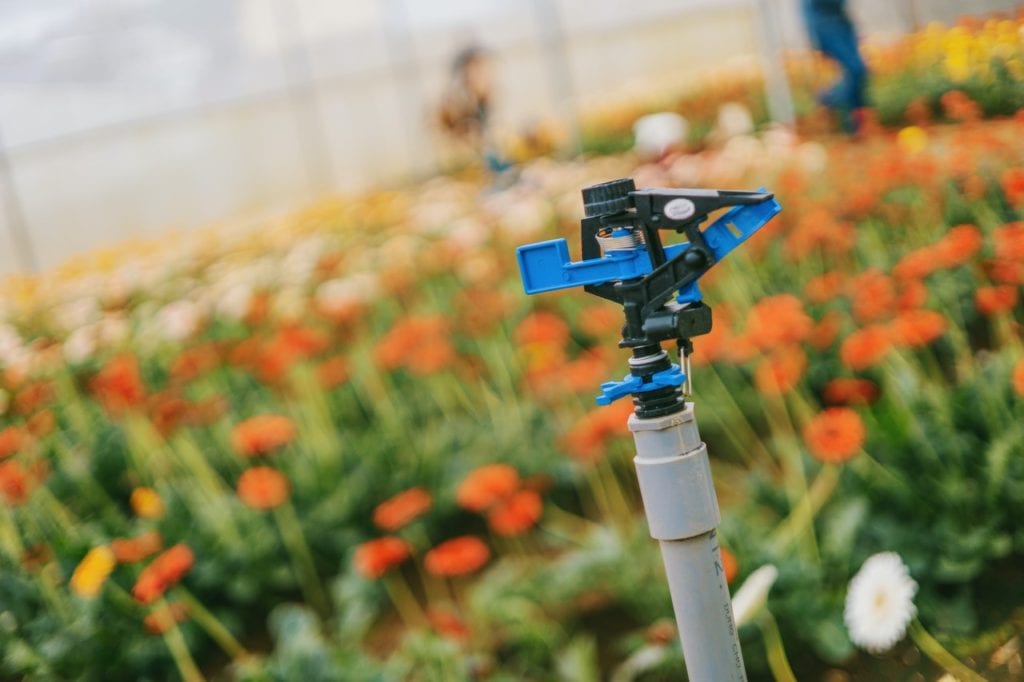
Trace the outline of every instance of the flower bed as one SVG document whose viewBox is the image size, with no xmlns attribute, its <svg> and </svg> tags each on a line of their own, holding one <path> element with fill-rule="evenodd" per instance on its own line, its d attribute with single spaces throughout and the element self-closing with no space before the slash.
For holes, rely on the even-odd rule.
<svg viewBox="0 0 1024 682">
<path fill-rule="evenodd" d="M 815 678 L 831 667 L 874 680 L 967 665 L 989 676 L 1020 674 L 1014 642 L 1024 614 L 1017 570 L 1024 552 L 1024 352 L 1020 332 L 1024 255 L 1021 123 L 1010 120 L 877 133 L 860 142 L 804 143 L 779 130 L 731 140 L 723 149 L 638 166 L 631 156 L 529 164 L 517 185 L 497 193 L 455 178 L 316 206 L 289 221 L 240 236 L 213 231 L 96 254 L 36 279 L 9 282 L 0 344 L 5 408 L 0 431 L 0 670 L 5 676 L 150 678 L 215 676 L 249 679 L 591 679 L 596 668 L 629 679 L 676 679 L 682 668 L 657 548 L 647 535 L 633 478 L 625 403 L 595 409 L 591 398 L 600 382 L 623 373 L 616 308 L 576 292 L 527 300 L 515 273 L 514 245 L 578 230 L 580 186 L 633 173 L 639 185 L 758 186 L 777 189 L 783 214 L 706 279 L 716 329 L 696 342 L 695 401 L 723 505 L 722 539 L 737 598 L 744 653 L 752 676 Z M 856 595 L 879 594 L 912 600 L 884 641 L 858 635 L 873 612 Z"/>
</svg>

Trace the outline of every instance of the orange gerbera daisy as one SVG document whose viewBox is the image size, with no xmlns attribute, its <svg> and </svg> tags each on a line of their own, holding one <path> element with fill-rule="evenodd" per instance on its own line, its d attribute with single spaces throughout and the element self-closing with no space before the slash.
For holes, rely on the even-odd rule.
<svg viewBox="0 0 1024 682">
<path fill-rule="evenodd" d="M 288 500 L 290 493 L 290 485 L 286 476 L 273 468 L 265 466 L 256 466 L 248 469 L 240 475 L 237 485 L 237 493 L 242 502 L 248 507 L 258 510 L 267 510 L 280 506 Z"/>
<path fill-rule="evenodd" d="M 431 627 L 439 634 L 450 639 L 457 641 L 465 641 L 469 639 L 471 633 L 464 620 L 451 611 L 446 609 L 431 608 L 427 610 L 426 615 Z"/>
<path fill-rule="evenodd" d="M 431 574 L 442 577 L 452 577 L 466 575 L 477 571 L 487 563 L 490 557 L 490 551 L 485 543 L 477 537 L 469 536 L 461 536 L 446 541 L 436 546 L 427 553 L 424 560 L 424 567 Z"/>
<path fill-rule="evenodd" d="M 824 389 L 824 395 L 826 402 L 835 405 L 844 405 L 873 402 L 877 398 L 878 388 L 876 384 L 868 379 L 854 378 L 836 378 L 827 383 Z"/>
<path fill-rule="evenodd" d="M 91 381 L 90 388 L 104 408 L 113 414 L 121 414 L 144 403 L 146 392 L 136 358 L 129 354 L 122 354 L 111 359 L 107 363 Z"/>
<path fill-rule="evenodd" d="M 1019 396 L 1024 396 L 1024 359 L 1020 359 L 1016 364 L 1012 373 L 1012 384 L 1015 391 Z"/>
<path fill-rule="evenodd" d="M 858 322 L 864 323 L 887 317 L 892 314 L 896 297 L 896 290 L 892 280 L 878 269 L 870 269 L 856 276 L 850 280 L 847 289 L 852 301 L 853 315 Z"/>
<path fill-rule="evenodd" d="M 830 271 L 822 274 L 809 280 L 805 285 L 803 290 L 806 297 L 811 303 L 821 304 L 826 303 L 837 297 L 842 292 L 845 281 L 845 277 L 843 273 L 839 271 Z"/>
<path fill-rule="evenodd" d="M 623 325 L 623 317 L 620 309 L 606 303 L 601 303 L 588 306 L 579 313 L 578 322 L 580 329 L 590 336 L 600 338 L 611 334 L 618 333 Z"/>
<path fill-rule="evenodd" d="M 231 438 L 232 445 L 236 452 L 242 455 L 252 457 L 268 454 L 292 441 L 295 435 L 295 428 L 293 423 L 287 416 L 267 414 L 255 416 L 236 424 L 232 429 Z"/>
<path fill-rule="evenodd" d="M 611 437 L 628 434 L 628 419 L 635 409 L 630 400 L 621 400 L 583 415 L 564 436 L 561 441 L 562 446 L 570 456 L 584 463 L 594 463 L 603 456 L 607 442 Z"/>
<path fill-rule="evenodd" d="M 510 536 L 522 534 L 534 526 L 540 518 L 543 512 L 543 503 L 540 496 L 536 491 L 528 489 L 518 491 L 492 508 L 488 514 L 488 521 L 491 528 L 497 535 Z"/>
<path fill-rule="evenodd" d="M 1018 292 L 1017 287 L 1005 285 L 1000 286 L 980 287 L 975 291 L 975 301 L 979 311 L 984 315 L 989 316 L 1011 310 L 1016 306 L 1018 299 Z"/>
<path fill-rule="evenodd" d="M 173 624 L 181 623 L 188 619 L 188 608 L 184 603 L 175 601 L 169 603 L 165 606 L 158 606 L 151 612 L 144 617 L 143 624 L 147 632 L 157 635 L 162 634 L 171 629 Z"/>
<path fill-rule="evenodd" d="M 819 414 L 806 424 L 803 430 L 803 437 L 812 455 L 823 462 L 832 463 L 841 463 L 855 456 L 863 446 L 866 434 L 864 426 L 858 414 L 851 409 L 843 407 L 832 407 Z"/>
<path fill-rule="evenodd" d="M 159 531 L 150 530 L 132 538 L 119 538 L 111 541 L 110 548 L 119 564 L 136 563 L 145 559 L 159 551 L 163 548 L 163 540 Z"/>
<path fill-rule="evenodd" d="M 456 491 L 456 500 L 459 506 L 474 512 L 481 512 L 486 510 L 499 502 L 508 498 L 519 488 L 520 480 L 518 471 L 510 465 L 501 463 L 481 466 L 471 471 L 459 485 Z"/>
<path fill-rule="evenodd" d="M 922 279 L 936 270 L 941 264 L 937 249 L 931 244 L 906 254 L 900 260 L 894 267 L 892 272 L 895 277 L 902 280 Z"/>
<path fill-rule="evenodd" d="M 1019 261 L 1024 260 L 1024 222 L 1012 222 L 1000 227 L 993 231 L 994 250 L 997 258 L 1013 261 Z"/>
<path fill-rule="evenodd" d="M 936 255 L 941 265 L 945 267 L 953 267 L 967 263 L 983 246 L 983 238 L 978 228 L 967 223 L 950 228 L 946 234 L 935 245 Z"/>
<path fill-rule="evenodd" d="M 419 487 L 414 487 L 393 496 L 377 505 L 373 514 L 373 520 L 376 525 L 383 530 L 393 532 L 405 526 L 428 511 L 432 507 L 432 495 L 424 489 Z"/>
<path fill-rule="evenodd" d="M 837 311 L 829 310 L 813 328 L 808 338 L 808 343 L 814 348 L 818 350 L 824 350 L 832 345 L 839 333 L 842 322 L 842 315 Z"/>
<path fill-rule="evenodd" d="M 162 597 L 167 590 L 181 580 L 184 575 L 190 571 L 194 563 L 194 555 L 190 548 L 183 544 L 177 544 L 156 557 L 151 563 L 142 570 L 133 588 L 132 593 L 136 600 L 144 604 L 149 604 Z"/>
<path fill-rule="evenodd" d="M 746 336 L 760 349 L 772 349 L 784 344 L 802 342 L 812 330 L 813 322 L 804 310 L 803 305 L 797 297 L 790 294 L 780 294 L 761 299 L 753 306 L 748 314 L 746 330 Z"/>
<path fill-rule="evenodd" d="M 371 579 L 378 579 L 394 567 L 406 561 L 412 554 L 412 547 L 405 541 L 400 538 L 388 536 L 365 542 L 356 548 L 353 559 L 353 563 L 355 570 L 365 577 Z"/>
<path fill-rule="evenodd" d="M 53 411 L 47 408 L 44 408 L 34 414 L 26 420 L 26 428 L 29 434 L 36 437 L 41 438 L 52 432 L 56 426 L 56 417 Z"/>
<path fill-rule="evenodd" d="M 6 458 L 18 452 L 29 440 L 28 435 L 22 427 L 16 425 L 12 425 L 0 430 L 0 458 Z"/>
<path fill-rule="evenodd" d="M 189 381 L 202 376 L 216 368 L 220 362 L 219 354 L 216 345 L 212 343 L 206 343 L 182 351 L 171 364 L 169 371 L 171 378 L 178 381 Z"/>
<path fill-rule="evenodd" d="M 787 393 L 797 385 L 807 366 L 807 356 L 799 346 L 790 345 L 779 348 L 763 359 L 757 366 L 754 376 L 755 385 L 760 392 L 767 395 L 781 395 Z"/>
<path fill-rule="evenodd" d="M 25 503 L 29 499 L 37 481 L 35 476 L 18 461 L 14 460 L 0 461 L 0 500 L 12 506 L 17 506 Z"/>
<path fill-rule="evenodd" d="M 380 340 L 374 349 L 374 353 L 378 366 L 385 370 L 393 370 L 402 367 L 421 375 L 431 374 L 447 366 L 454 358 L 454 351 L 449 340 L 449 321 L 438 314 L 429 316 L 409 316 L 396 323 Z"/>
<path fill-rule="evenodd" d="M 890 331 L 893 342 L 906 347 L 917 347 L 926 346 L 944 334 L 948 326 L 948 321 L 942 314 L 934 311 L 921 309 L 902 313 L 890 323 Z"/>
<path fill-rule="evenodd" d="M 905 311 L 918 308 L 924 305 L 928 297 L 928 288 L 922 281 L 914 279 L 900 281 L 899 290 L 895 303 L 898 311 Z"/>
<path fill-rule="evenodd" d="M 728 584 L 731 584 L 737 576 L 739 569 L 738 561 L 732 552 L 723 546 L 720 547 L 723 570 Z"/>
<path fill-rule="evenodd" d="M 878 363 L 890 350 L 892 342 L 888 329 L 882 325 L 869 325 L 850 334 L 842 343 L 840 347 L 840 359 L 848 368 L 858 371 L 866 369 Z"/>
<path fill-rule="evenodd" d="M 331 389 L 339 386 L 345 383 L 350 378 L 350 364 L 347 358 L 339 355 L 329 359 L 319 364 L 316 371 L 318 380 L 321 386 L 326 389 Z"/>
<path fill-rule="evenodd" d="M 528 345 L 538 343 L 562 346 L 569 340 L 570 332 L 568 325 L 558 315 L 545 311 L 537 311 L 528 315 L 520 322 L 515 331 L 515 337 L 518 345 Z"/>
<path fill-rule="evenodd" d="M 1024 168 L 1015 167 L 1006 169 L 1001 176 L 1001 185 L 1009 203 L 1016 207 L 1024 205 Z"/>
</svg>

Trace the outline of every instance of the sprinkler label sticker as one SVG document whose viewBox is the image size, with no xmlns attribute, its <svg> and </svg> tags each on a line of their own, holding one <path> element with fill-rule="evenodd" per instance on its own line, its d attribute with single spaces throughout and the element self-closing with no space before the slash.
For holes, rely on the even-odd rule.
<svg viewBox="0 0 1024 682">
<path fill-rule="evenodd" d="M 685 220 L 693 216 L 695 212 L 695 205 L 691 200 L 684 198 L 679 198 L 669 201 L 664 208 L 664 214 L 669 218 L 673 220 L 680 221 Z"/>
</svg>

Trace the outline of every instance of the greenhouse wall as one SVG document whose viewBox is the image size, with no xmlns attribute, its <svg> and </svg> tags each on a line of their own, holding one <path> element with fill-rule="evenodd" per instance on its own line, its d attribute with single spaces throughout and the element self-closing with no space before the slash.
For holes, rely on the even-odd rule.
<svg viewBox="0 0 1024 682">
<path fill-rule="evenodd" d="M 429 118 L 446 81 L 449 61 L 459 46 L 479 42 L 495 51 L 500 90 L 496 107 L 499 124 L 512 129 L 552 115 L 571 122 L 579 108 L 663 83 L 682 83 L 707 67 L 759 51 L 759 6 L 777 14 L 780 44 L 796 48 L 805 44 L 796 1 L 665 0 L 625 3 L 608 0 L 484 0 L 339 2 L 328 0 L 105 0 L 89 3 L 60 0 L 49 3 L 4 3 L 0 13 L 0 274 L 52 266 L 83 250 L 132 236 L 157 234 L 169 228 L 261 219 L 329 193 L 354 193 L 376 184 L 420 176 L 436 169 L 439 149 Z M 965 8 L 958 2 L 856 0 L 850 4 L 864 32 L 896 35 L 927 20 L 950 20 Z M 992 0 L 969 3 L 972 12 L 1007 9 L 1016 3 Z"/>
</svg>

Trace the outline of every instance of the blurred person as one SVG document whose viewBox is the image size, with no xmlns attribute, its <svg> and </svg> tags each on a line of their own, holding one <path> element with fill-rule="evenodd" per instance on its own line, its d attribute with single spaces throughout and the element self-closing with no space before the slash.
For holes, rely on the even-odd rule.
<svg viewBox="0 0 1024 682">
<path fill-rule="evenodd" d="M 494 173 L 501 173 L 509 168 L 510 164 L 496 151 L 489 124 L 493 95 L 493 72 L 490 53 L 482 47 L 474 45 L 463 49 L 456 55 L 451 67 L 451 77 L 442 99 L 439 112 L 439 124 L 450 139 L 466 145 L 482 158 L 485 166 Z"/>
<path fill-rule="evenodd" d="M 866 102 L 866 89 L 868 72 L 859 50 L 856 31 L 846 9 L 846 0 L 802 0 L 802 7 L 810 40 L 813 46 L 838 63 L 843 72 L 841 78 L 829 89 L 821 93 L 818 98 L 820 103 L 838 113 L 843 130 L 852 134 L 858 131 Z"/>
</svg>

